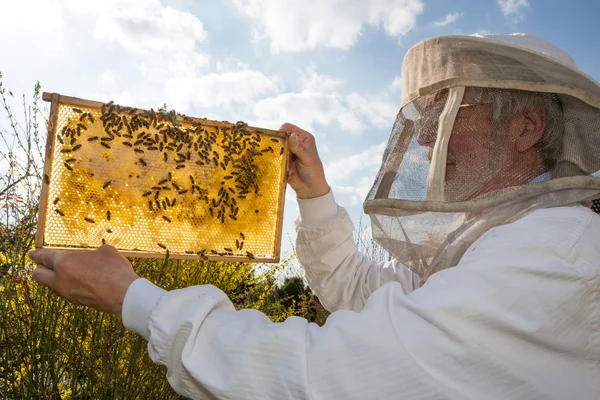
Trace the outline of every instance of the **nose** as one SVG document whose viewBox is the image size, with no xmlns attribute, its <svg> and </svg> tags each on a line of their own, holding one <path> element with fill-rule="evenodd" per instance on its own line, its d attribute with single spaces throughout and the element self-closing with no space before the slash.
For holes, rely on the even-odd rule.
<svg viewBox="0 0 600 400">
<path fill-rule="evenodd" d="M 422 119 L 421 123 L 417 123 L 415 127 L 416 129 L 417 142 L 422 146 L 434 147 L 437 136 L 437 121 L 432 121 L 429 119 Z"/>
</svg>

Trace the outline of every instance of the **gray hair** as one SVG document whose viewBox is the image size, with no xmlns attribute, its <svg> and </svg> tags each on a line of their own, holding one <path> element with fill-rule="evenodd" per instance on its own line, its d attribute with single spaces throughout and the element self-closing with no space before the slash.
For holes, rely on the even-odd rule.
<svg viewBox="0 0 600 400">
<path fill-rule="evenodd" d="M 548 170 L 554 168 L 561 153 L 562 149 L 565 123 L 562 104 L 557 94 L 533 92 L 509 89 L 493 89 L 475 88 L 475 95 L 479 101 L 492 103 L 492 120 L 496 123 L 504 121 L 523 112 L 527 109 L 535 108 L 544 112 L 546 119 L 546 125 L 544 133 L 540 139 L 536 144 L 541 153 L 543 163 Z"/>
</svg>

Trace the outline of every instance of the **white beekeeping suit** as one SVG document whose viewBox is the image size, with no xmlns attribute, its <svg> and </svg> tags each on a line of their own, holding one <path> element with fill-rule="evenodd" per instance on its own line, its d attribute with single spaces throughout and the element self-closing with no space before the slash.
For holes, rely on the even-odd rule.
<svg viewBox="0 0 600 400">
<path fill-rule="evenodd" d="M 403 100 L 378 174 L 363 208 L 371 217 L 374 236 L 396 259 L 374 263 L 353 245 L 353 225 L 345 209 L 336 203 L 332 193 L 299 201 L 297 252 L 309 283 L 331 314 L 323 328 L 295 316 L 276 324 L 256 310 L 236 311 L 225 294 L 213 286 L 198 286 L 167 292 L 140 278 L 129 287 L 123 305 L 123 324 L 147 338 L 151 360 L 167 366 L 169 382 L 177 392 L 190 398 L 259 399 L 600 399 L 600 217 L 590 210 L 587 201 L 600 197 L 599 158 L 600 85 L 577 70 L 571 59 L 552 46 L 529 36 L 487 37 L 452 36 L 429 39 L 410 48 L 403 64 Z"/>
</svg>

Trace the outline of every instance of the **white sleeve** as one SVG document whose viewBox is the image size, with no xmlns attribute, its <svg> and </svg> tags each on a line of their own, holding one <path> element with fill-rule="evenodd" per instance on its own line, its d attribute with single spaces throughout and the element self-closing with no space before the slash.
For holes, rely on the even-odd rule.
<svg viewBox="0 0 600 400">
<path fill-rule="evenodd" d="M 389 282 L 399 282 L 405 293 L 409 293 L 420 285 L 418 277 L 396 260 L 374 262 L 358 250 L 353 239 L 354 229 L 347 211 L 336 203 L 331 190 L 329 193 L 318 198 L 306 200 L 298 200 L 300 213 L 296 221 L 296 229 L 297 233 L 296 250 L 300 264 L 304 267 L 305 276 L 312 291 L 316 294 L 323 305 L 329 311 L 344 309 L 360 311 L 371 294 L 380 287 Z"/>
<path fill-rule="evenodd" d="M 123 325 L 147 338 L 149 355 L 154 362 L 166 366 L 169 383 L 177 393 L 195 399 L 417 399 L 598 399 L 600 376 L 598 362 L 599 334 L 598 290 L 600 279 L 598 270 L 600 227 L 590 238 L 589 220 L 568 214 L 561 220 L 550 210 L 532 223 L 515 223 L 493 229 L 466 253 L 458 266 L 434 274 L 424 286 L 407 294 L 399 282 L 391 282 L 374 291 L 360 312 L 342 310 L 332 313 L 322 327 L 295 316 L 276 324 L 256 309 L 236 311 L 224 292 L 211 285 L 195 286 L 166 292 L 141 277 L 128 288 L 123 305 Z"/>
</svg>

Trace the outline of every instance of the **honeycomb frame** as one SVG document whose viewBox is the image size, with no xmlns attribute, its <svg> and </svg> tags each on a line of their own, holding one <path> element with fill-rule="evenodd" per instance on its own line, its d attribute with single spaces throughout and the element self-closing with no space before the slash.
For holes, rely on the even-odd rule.
<svg viewBox="0 0 600 400">
<path fill-rule="evenodd" d="M 195 259 L 220 261 L 278 263 L 280 254 L 289 150 L 288 135 L 282 132 L 250 126 L 240 121 L 235 123 L 186 116 L 171 110 L 148 110 L 66 96 L 55 93 L 43 93 L 43 100 L 51 103 L 44 163 L 44 172 L 35 243 L 36 247 L 76 251 L 94 249 L 104 243 L 115 246 L 124 257 L 156 258 Z"/>
</svg>

